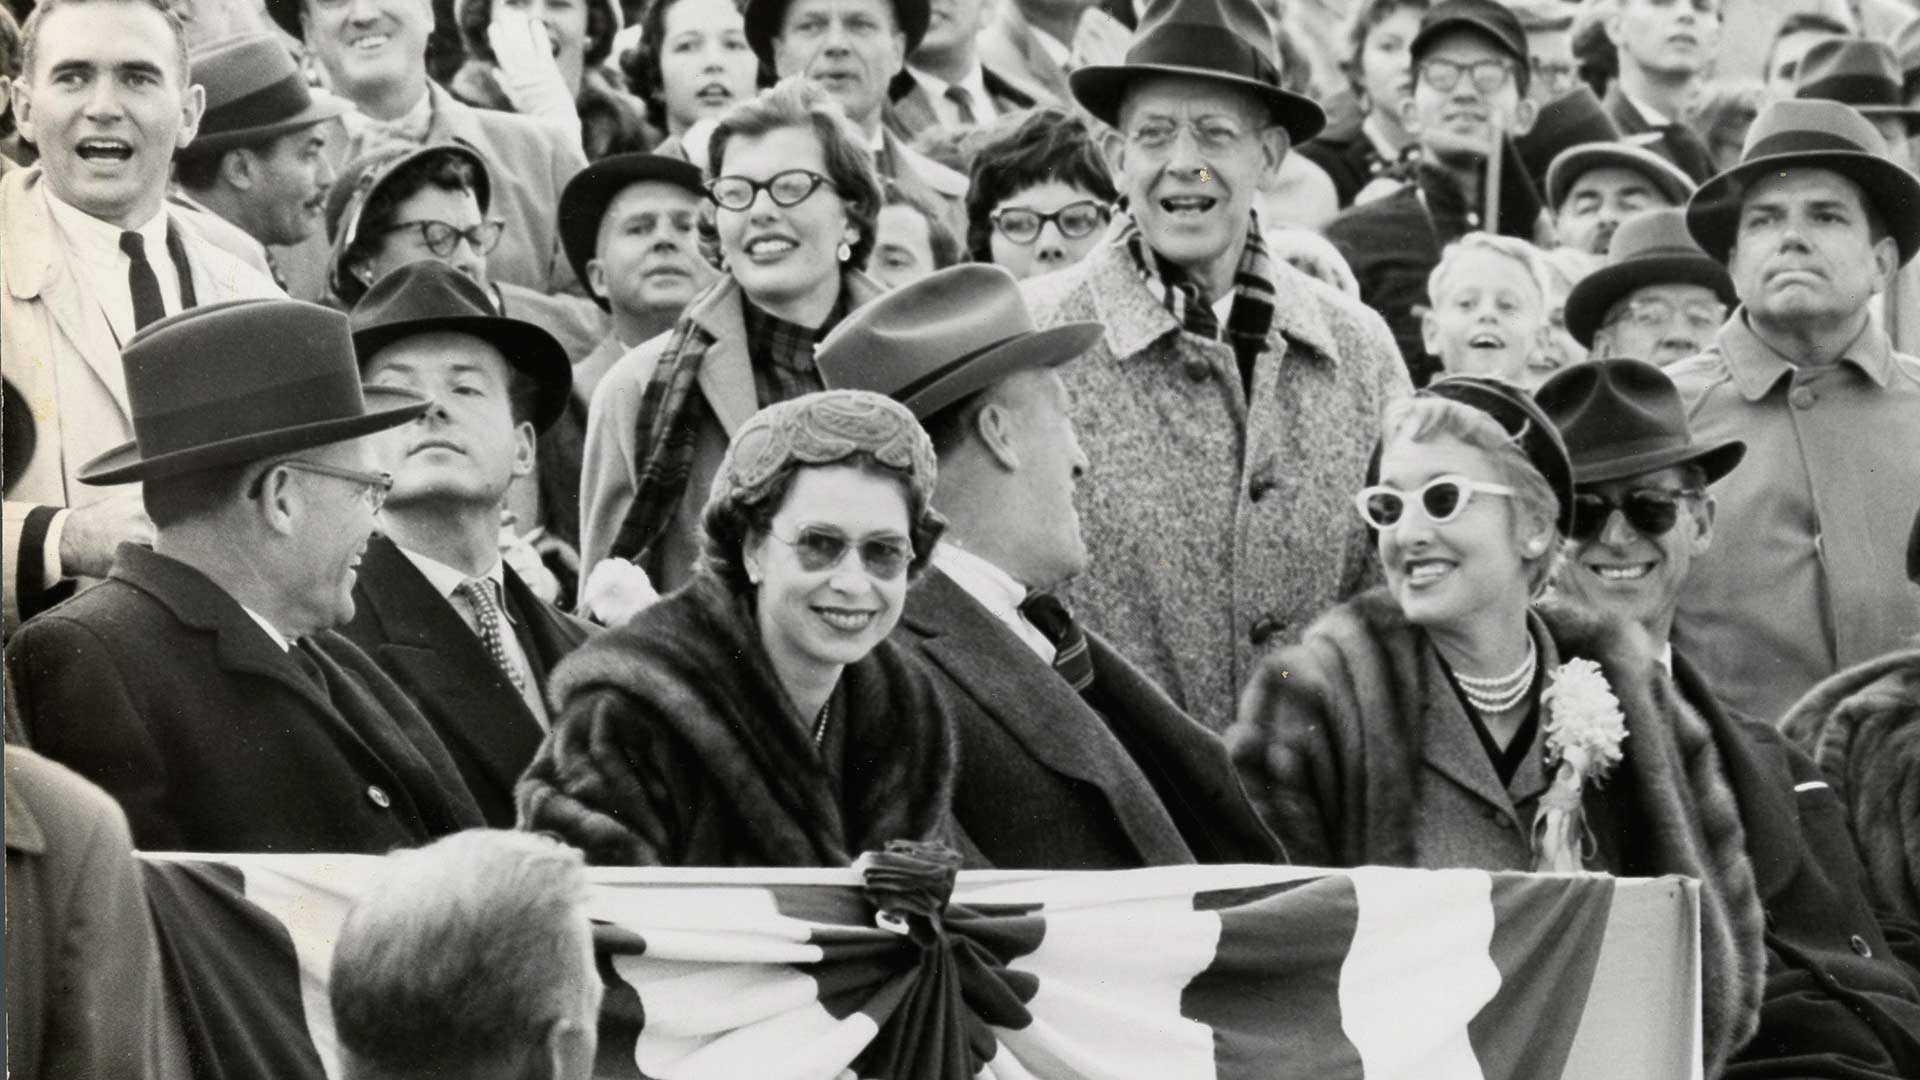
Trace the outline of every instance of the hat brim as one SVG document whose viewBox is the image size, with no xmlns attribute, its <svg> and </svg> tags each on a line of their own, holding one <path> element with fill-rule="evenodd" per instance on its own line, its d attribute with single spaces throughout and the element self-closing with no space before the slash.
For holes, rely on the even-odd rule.
<svg viewBox="0 0 1920 1080">
<path fill-rule="evenodd" d="M 145 458 L 141 456 L 137 441 L 129 441 L 98 456 L 84 464 L 76 477 L 81 483 L 98 486 L 147 481 L 227 465 L 259 460 L 284 453 L 335 443 L 410 423 L 425 412 L 430 403 L 416 395 L 396 388 L 368 387 L 362 393 L 369 409 L 361 415 L 328 420 L 229 439 Z"/>
<path fill-rule="evenodd" d="M 1601 267 L 1578 281 L 1568 294 L 1564 309 L 1564 322 L 1569 333 L 1583 346 L 1589 349 L 1608 312 L 1616 302 L 1642 286 L 1673 283 L 1698 285 L 1710 289 L 1731 309 L 1739 303 L 1730 275 L 1724 266 L 1703 255 L 1672 254 L 1634 258 Z"/>
<path fill-rule="evenodd" d="M 396 341 L 426 333 L 450 332 L 467 334 L 487 342 L 499 350 L 509 365 L 536 384 L 533 424 L 539 432 L 548 429 L 565 410 L 572 386 L 572 366 L 563 346 L 548 331 L 532 323 L 506 317 L 474 315 L 450 315 L 381 324 L 352 333 L 355 354 L 362 369 L 382 349 Z"/>
<path fill-rule="evenodd" d="M 1920 252 L 1920 178 L 1890 159 L 1862 151 L 1840 150 L 1807 150 L 1765 156 L 1746 162 L 1706 180 L 1688 203 L 1685 216 L 1690 234 L 1710 256 L 1725 265 L 1737 234 L 1739 210 L 1745 190 L 1757 177 L 1794 168 L 1825 168 L 1858 183 L 1881 210 L 1881 216 L 1894 238 L 1902 266 Z"/>
<path fill-rule="evenodd" d="M 632 157 L 603 159 L 579 173 L 564 187 L 558 207 L 558 226 L 562 247 L 578 281 L 587 283 L 587 263 L 594 259 L 601 222 L 613 199 L 630 184 L 651 181 L 667 183 L 684 189 L 698 197 L 704 196 L 699 168 L 689 161 L 653 154 Z M 610 302 L 588 288 L 589 295 L 603 311 L 611 311 Z"/>
<path fill-rule="evenodd" d="M 1097 343 L 1104 332 L 1104 325 L 1096 322 L 1073 322 L 1025 334 L 993 347 L 956 366 L 910 394 L 898 398 L 918 419 L 927 420 L 949 406 L 1022 370 L 1058 367 L 1081 356 Z"/>
<path fill-rule="evenodd" d="M 1074 99 L 1093 116 L 1109 126 L 1117 127 L 1119 110 L 1128 84 L 1136 79 L 1159 76 L 1173 76 L 1202 79 L 1235 87 L 1255 95 L 1267 106 L 1274 121 L 1286 130 L 1293 145 L 1298 146 L 1319 134 L 1326 126 L 1326 114 L 1320 105 L 1312 99 L 1245 76 L 1182 65 L 1160 64 L 1089 65 L 1071 72 L 1068 79 Z"/>
<path fill-rule="evenodd" d="M 313 101 L 301 112 L 269 124 L 210 134 L 201 133 L 178 155 L 185 157 L 215 153 L 282 135 L 340 117 L 348 111 L 348 104 L 341 99 L 315 91 Z"/>
<path fill-rule="evenodd" d="M 1654 151 L 1608 143 L 1584 143 L 1564 149 L 1549 165 L 1546 178 L 1547 195 L 1550 206 L 1557 210 L 1579 177 L 1596 168 L 1612 166 L 1627 169 L 1652 181 L 1675 206 L 1683 206 L 1696 188 L 1693 181 L 1683 170 L 1667 161 Z"/>
<path fill-rule="evenodd" d="M 1687 464 L 1698 464 L 1703 471 L 1707 485 L 1715 483 L 1734 469 L 1743 460 L 1746 448 L 1745 442 L 1736 439 L 1709 446 L 1674 447 L 1612 459 L 1595 465 L 1574 464 L 1574 482 L 1576 487 L 1628 478 Z"/>
</svg>

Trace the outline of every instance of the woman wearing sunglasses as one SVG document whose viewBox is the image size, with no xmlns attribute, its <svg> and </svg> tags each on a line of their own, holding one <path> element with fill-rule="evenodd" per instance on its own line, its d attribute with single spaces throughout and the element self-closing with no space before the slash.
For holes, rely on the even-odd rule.
<svg viewBox="0 0 1920 1080">
<path fill-rule="evenodd" d="M 1592 610 L 1537 602 L 1574 517 L 1569 453 L 1548 417 L 1520 391 L 1483 376 L 1449 376 L 1386 410 L 1375 481 L 1356 495 L 1357 510 L 1373 529 L 1385 583 L 1319 618 L 1300 643 L 1273 654 L 1249 682 L 1228 741 L 1250 796 L 1298 864 L 1688 875 L 1702 880 L 1701 922 L 1708 1073 L 1750 1034 L 1757 1006 L 1761 922 L 1751 866 L 1742 848 L 1738 812 L 1704 723 L 1683 713 L 1644 633 Z"/>
<path fill-rule="evenodd" d="M 836 101 L 807 80 L 794 77 L 727 111 L 709 139 L 708 194 L 722 277 L 692 301 L 672 330 L 628 353 L 604 376 L 591 404 L 582 489 L 583 552 L 590 567 L 609 557 L 631 559 L 663 593 L 687 581 L 696 559 L 700 510 L 729 434 L 759 408 L 823 388 L 813 360 L 814 346 L 850 311 L 883 291 L 865 272 L 881 200 L 879 181 Z"/>
<path fill-rule="evenodd" d="M 1056 108 L 1041 106 L 984 145 L 973 162 L 966 204 L 969 252 L 972 261 L 997 264 L 1021 280 L 1075 264 L 1097 244 L 1111 220 L 1111 207 L 1117 196 L 1111 176 L 1084 120 Z"/>
<path fill-rule="evenodd" d="M 732 437 L 702 516 L 702 559 L 688 584 L 627 622 L 590 640 L 557 669 L 550 690 L 560 709 L 552 732 L 518 787 L 522 827 L 554 832 L 602 865 L 841 866 L 893 839 L 949 841 L 955 746 L 953 727 L 925 672 L 885 639 L 899 619 L 909 581 L 924 569 L 945 525 L 930 506 L 937 468 L 930 440 L 905 408 L 885 397 L 862 391 L 827 391 L 776 404 L 747 419 Z"/>
</svg>

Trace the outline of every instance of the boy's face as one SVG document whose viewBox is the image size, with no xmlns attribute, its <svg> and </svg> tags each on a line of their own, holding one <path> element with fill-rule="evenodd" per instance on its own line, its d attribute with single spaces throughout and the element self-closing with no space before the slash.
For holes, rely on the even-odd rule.
<svg viewBox="0 0 1920 1080">
<path fill-rule="evenodd" d="M 1500 253 L 1474 250 L 1458 254 L 1422 322 L 1426 351 L 1440 359 L 1446 372 L 1485 375 L 1524 385 L 1529 361 L 1544 345 L 1548 327 L 1545 301 L 1534 278 L 1520 261 Z"/>
</svg>

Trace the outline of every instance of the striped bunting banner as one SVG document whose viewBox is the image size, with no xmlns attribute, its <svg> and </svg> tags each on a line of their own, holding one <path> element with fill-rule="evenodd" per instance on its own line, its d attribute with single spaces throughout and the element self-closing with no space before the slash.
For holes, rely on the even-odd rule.
<svg viewBox="0 0 1920 1080">
<path fill-rule="evenodd" d="M 1699 1077 L 1697 886 L 1692 881 L 1368 868 L 1344 871 L 1248 866 L 1163 868 L 1118 872 L 964 872 L 938 930 L 918 924 L 910 937 L 878 927 L 853 871 L 593 869 L 592 910 L 606 993 L 599 1076 L 662 1080 L 893 1078 L 897 1080 L 1268 1080 Z M 171 991 L 199 1076 L 311 1078 L 340 1075 L 325 988 L 332 944 L 349 906 L 379 869 L 369 856 L 156 856 L 145 865 Z"/>
</svg>

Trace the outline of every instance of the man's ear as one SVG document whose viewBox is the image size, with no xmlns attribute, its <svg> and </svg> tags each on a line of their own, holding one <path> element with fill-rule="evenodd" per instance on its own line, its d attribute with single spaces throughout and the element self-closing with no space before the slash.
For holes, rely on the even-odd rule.
<svg viewBox="0 0 1920 1080">
<path fill-rule="evenodd" d="M 1882 294 L 1891 282 L 1895 271 L 1901 266 L 1897 242 L 1889 234 L 1873 244 L 1873 256 L 1877 269 L 1873 290 L 1874 295 Z"/>
<path fill-rule="evenodd" d="M 596 257 L 588 260 L 585 266 L 589 295 L 610 299 L 607 289 L 605 268 L 599 259 Z"/>
<path fill-rule="evenodd" d="M 1613 6 L 1613 10 L 1602 20 L 1602 28 L 1608 39 L 1617 49 L 1621 40 L 1623 15 L 1620 2 L 1616 2 Z"/>
<path fill-rule="evenodd" d="M 588 1080 L 592 1076 L 598 1034 L 575 1019 L 558 1019 L 550 1026 L 546 1036 L 543 1056 L 548 1070 L 546 1076 L 552 1080 Z"/>
<path fill-rule="evenodd" d="M 973 421 L 975 432 L 994 461 L 1007 471 L 1016 471 L 1021 468 L 1022 461 L 1015 443 L 1012 414 L 1005 405 L 991 401 L 977 412 Z"/>
<path fill-rule="evenodd" d="M 25 140 L 31 142 L 35 141 L 32 113 L 31 85 L 23 78 L 8 80 L 8 92 L 11 102 L 16 128 Z"/>
<path fill-rule="evenodd" d="M 1438 321 L 1430 307 L 1421 313 L 1421 330 L 1423 347 L 1428 355 L 1436 357 L 1440 356 L 1440 345 L 1439 341 L 1440 333 Z"/>
<path fill-rule="evenodd" d="M 181 124 L 176 137 L 176 149 L 185 149 L 196 135 L 205 110 L 205 90 L 200 84 L 193 84 L 187 88 L 182 101 Z"/>
<path fill-rule="evenodd" d="M 1538 118 L 1538 105 L 1530 98 L 1523 97 L 1518 103 L 1515 111 L 1513 124 L 1508 134 L 1514 137 L 1524 136 L 1531 130 Z"/>
<path fill-rule="evenodd" d="M 1276 124 L 1263 131 L 1260 139 L 1263 156 L 1264 173 L 1262 178 L 1266 184 L 1271 185 L 1277 180 L 1282 165 L 1291 146 L 1291 135 L 1283 128 Z"/>
<path fill-rule="evenodd" d="M 247 191 L 254 187 L 255 173 L 255 158 L 251 151 L 241 148 L 222 152 L 218 166 L 218 174 L 229 185 L 238 190 Z"/>
<path fill-rule="evenodd" d="M 1691 552 L 1693 556 L 1697 557 L 1707 552 L 1711 546 L 1717 505 L 1711 493 L 1704 491 L 1698 499 L 1695 514 L 1697 527 L 1690 543 Z"/>
<path fill-rule="evenodd" d="M 1411 136 L 1418 137 L 1421 133 L 1418 110 L 1413 95 L 1409 94 L 1399 104 L 1401 126 Z"/>
<path fill-rule="evenodd" d="M 1117 180 L 1124 175 L 1126 140 L 1124 135 L 1114 127 L 1102 126 L 1100 134 L 1100 146 L 1110 173 Z"/>
<path fill-rule="evenodd" d="M 253 500 L 255 509 L 269 529 L 288 537 L 295 533 L 299 497 L 292 483 L 293 470 L 276 465 L 269 467 L 261 477 L 251 482 L 259 487 L 259 493 Z"/>
<path fill-rule="evenodd" d="M 514 426 L 514 452 L 511 464 L 511 476 L 518 477 L 530 475 L 534 470 L 536 461 L 537 433 L 531 421 L 521 421 Z"/>
</svg>

